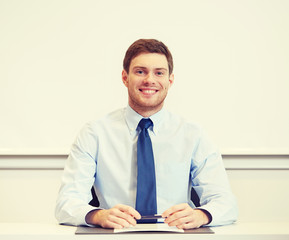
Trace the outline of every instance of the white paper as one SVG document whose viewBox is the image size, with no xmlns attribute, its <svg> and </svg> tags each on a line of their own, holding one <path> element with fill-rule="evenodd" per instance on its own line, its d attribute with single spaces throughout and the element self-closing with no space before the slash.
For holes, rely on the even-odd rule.
<svg viewBox="0 0 289 240">
<path fill-rule="evenodd" d="M 161 232 L 159 231 L 172 232 L 184 232 L 184 230 L 182 229 L 178 229 L 178 228 L 174 226 L 174 227 L 169 226 L 165 223 L 154 223 L 152 224 L 137 224 L 136 226 L 132 226 L 127 228 L 118 229 L 114 229 L 114 233 L 134 232 L 145 231 L 154 231 Z"/>
</svg>

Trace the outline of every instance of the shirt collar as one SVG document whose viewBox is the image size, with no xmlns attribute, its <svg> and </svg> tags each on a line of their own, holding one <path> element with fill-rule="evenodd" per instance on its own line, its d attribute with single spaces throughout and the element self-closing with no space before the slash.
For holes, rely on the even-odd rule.
<svg viewBox="0 0 289 240">
<path fill-rule="evenodd" d="M 125 110 L 125 117 L 129 130 L 131 134 L 135 133 L 137 131 L 137 127 L 140 121 L 143 117 L 144 116 L 142 116 L 136 112 L 128 105 L 126 109 Z M 162 108 L 160 111 L 156 113 L 149 117 L 152 121 L 154 125 L 152 131 L 155 134 L 157 134 L 159 130 L 161 123 L 163 120 L 164 115 L 164 111 Z"/>
</svg>

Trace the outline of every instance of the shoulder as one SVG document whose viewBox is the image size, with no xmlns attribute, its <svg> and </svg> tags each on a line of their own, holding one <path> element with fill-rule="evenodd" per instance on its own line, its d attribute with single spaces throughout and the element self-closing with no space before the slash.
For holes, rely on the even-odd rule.
<svg viewBox="0 0 289 240">
<path fill-rule="evenodd" d="M 119 124 L 123 124 L 125 120 L 124 118 L 124 114 L 125 108 L 121 108 L 111 112 L 101 117 L 90 121 L 85 124 L 82 129 L 81 132 L 84 132 L 94 134 L 102 132 L 110 128 L 110 129 L 115 127 L 119 125 Z"/>
<path fill-rule="evenodd" d="M 201 126 L 193 121 L 194 120 L 187 119 L 180 115 L 175 113 L 173 113 L 167 110 L 165 110 L 165 124 L 167 128 L 174 126 L 173 128 L 177 128 L 176 129 L 185 131 L 187 134 L 200 135 L 201 135 L 203 131 Z"/>
<path fill-rule="evenodd" d="M 125 108 L 121 108 L 111 112 L 99 118 L 92 120 L 87 123 L 87 125 L 92 127 L 103 126 L 109 125 L 114 123 L 119 122 L 124 120 L 124 114 Z"/>
<path fill-rule="evenodd" d="M 208 156 L 212 155 L 219 156 L 219 147 L 215 143 L 211 141 L 211 139 L 208 135 L 207 131 L 199 124 L 190 119 L 186 119 L 180 115 L 166 111 L 166 119 L 168 119 L 165 124 L 167 125 L 165 130 L 169 131 L 171 125 L 175 126 L 173 128 L 176 132 L 174 133 L 180 134 L 181 138 L 185 142 L 192 146 L 194 159 L 197 161 L 196 159 L 207 159 Z"/>
<path fill-rule="evenodd" d="M 218 152 L 218 148 L 209 138 L 207 133 L 200 124 L 194 122 L 193 120 L 184 118 L 184 117 L 177 114 L 166 111 L 166 117 L 163 119 L 167 119 L 164 121 L 165 129 L 164 127 L 165 132 L 170 132 L 170 135 L 178 138 L 179 142 L 183 145 L 189 146 L 192 151 L 192 155 L 195 161 L 202 160 L 206 159 L 209 155 Z"/>
<path fill-rule="evenodd" d="M 79 151 L 89 152 L 91 156 L 95 156 L 97 147 L 102 139 L 106 139 L 112 136 L 116 132 L 114 127 L 119 121 L 120 123 L 123 116 L 123 109 L 120 109 L 109 113 L 102 117 L 98 119 L 87 122 L 81 129 L 78 134 L 73 144 L 72 151 L 76 152 Z"/>
</svg>

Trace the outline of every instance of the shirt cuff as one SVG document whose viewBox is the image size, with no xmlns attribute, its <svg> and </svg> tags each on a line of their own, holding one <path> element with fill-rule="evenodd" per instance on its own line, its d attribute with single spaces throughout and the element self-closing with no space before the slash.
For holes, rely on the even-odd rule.
<svg viewBox="0 0 289 240">
<path fill-rule="evenodd" d="M 85 216 L 85 220 L 86 226 L 94 227 L 98 225 L 95 224 L 91 224 L 87 223 L 86 218 L 87 215 L 92 212 L 100 210 L 103 210 L 103 208 L 96 208 L 94 209 L 90 210 L 92 211 L 87 212 L 87 214 Z"/>
<path fill-rule="evenodd" d="M 83 207 L 79 209 L 78 213 L 76 215 L 76 222 L 72 225 L 81 226 L 93 226 L 89 224 L 86 221 L 86 215 L 90 212 L 96 210 L 100 209 L 99 208 L 90 206 L 90 205 Z"/>
<path fill-rule="evenodd" d="M 207 225 L 211 223 L 212 221 L 212 216 L 210 212 L 202 208 L 194 208 L 200 210 L 204 213 L 205 213 L 209 220 L 210 221 L 206 224 L 203 225 Z"/>
</svg>

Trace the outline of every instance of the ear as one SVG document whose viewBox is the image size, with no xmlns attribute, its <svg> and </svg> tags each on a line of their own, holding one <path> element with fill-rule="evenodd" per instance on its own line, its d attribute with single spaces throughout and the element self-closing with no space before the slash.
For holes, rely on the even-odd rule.
<svg viewBox="0 0 289 240">
<path fill-rule="evenodd" d="M 122 72 L 122 80 L 125 86 L 127 87 L 128 85 L 128 75 L 126 71 L 124 69 Z"/>
<path fill-rule="evenodd" d="M 174 74 L 172 74 L 174 73 L 170 74 L 169 79 L 170 84 L 169 87 L 171 87 L 174 81 Z"/>
</svg>

